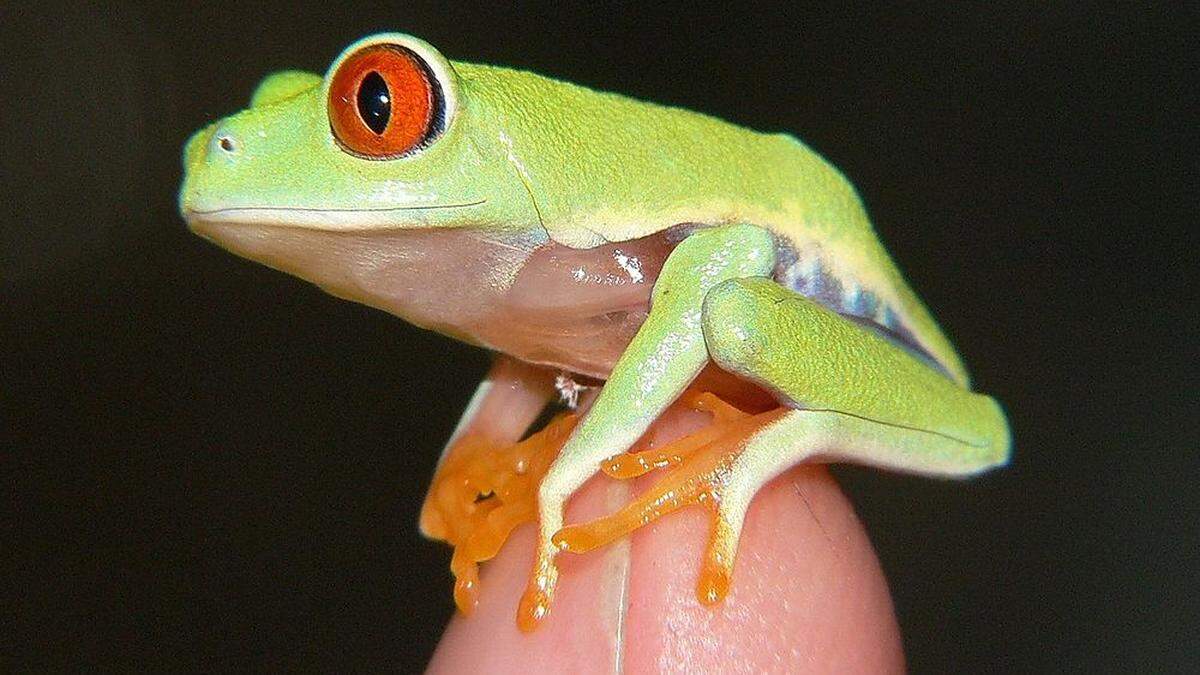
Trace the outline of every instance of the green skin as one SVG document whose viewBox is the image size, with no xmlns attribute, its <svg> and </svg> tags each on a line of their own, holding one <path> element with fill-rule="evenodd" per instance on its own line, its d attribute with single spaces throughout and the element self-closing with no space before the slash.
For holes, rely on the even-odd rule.
<svg viewBox="0 0 1200 675">
<path fill-rule="evenodd" d="M 319 232 L 484 227 L 498 240 L 555 242 L 578 250 L 643 237 L 686 222 L 702 225 L 673 249 L 653 288 L 650 314 L 615 365 L 596 401 L 547 474 L 539 491 L 540 556 L 549 561 L 557 552 L 552 536 L 563 527 L 563 503 L 610 457 L 626 451 L 710 361 L 772 392 L 792 410 L 751 437 L 732 470 L 719 510 L 735 541 L 753 494 L 769 479 L 800 461 L 848 461 L 931 475 L 966 476 L 1007 462 L 1010 438 L 1003 412 L 993 399 L 970 391 L 967 375 L 953 348 L 908 286 L 876 237 L 853 188 L 838 171 L 791 136 L 753 132 L 698 113 L 647 103 L 505 68 L 448 61 L 427 44 L 408 35 L 383 33 L 351 45 L 330 67 L 330 77 L 345 57 L 370 44 L 400 44 L 424 60 L 446 97 L 448 123 L 440 136 L 414 153 L 384 161 L 362 159 L 343 150 L 331 133 L 326 106 L 329 77 L 291 71 L 270 75 L 256 90 L 249 108 L 197 133 L 187 144 L 181 210 L 196 230 L 216 221 L 263 223 Z M 780 260 L 781 242 L 795 250 L 818 250 L 829 273 L 853 281 L 888 307 L 940 371 L 883 336 L 770 279 Z M 277 258 L 267 263 L 305 275 Z"/>
</svg>

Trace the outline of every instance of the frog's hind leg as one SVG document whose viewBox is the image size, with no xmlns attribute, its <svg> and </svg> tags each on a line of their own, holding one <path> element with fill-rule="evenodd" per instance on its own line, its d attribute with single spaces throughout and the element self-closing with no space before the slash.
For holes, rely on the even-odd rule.
<svg viewBox="0 0 1200 675">
<path fill-rule="evenodd" d="M 928 475 L 967 476 L 1007 462 L 1010 437 L 1005 416 L 995 399 L 966 390 L 890 340 L 766 278 L 729 280 L 712 289 L 705 298 L 703 328 L 709 354 L 717 365 L 773 393 L 779 402 L 810 415 L 819 412 L 860 420 L 865 427 L 847 422 L 833 426 L 847 435 L 821 438 L 842 442 L 836 454 L 823 447 L 821 457 Z"/>
<path fill-rule="evenodd" d="M 862 421 L 855 418 L 840 419 L 835 413 L 802 411 L 781 407 L 755 415 L 745 415 L 738 420 L 720 422 L 660 449 L 663 454 L 682 453 L 680 463 L 628 505 L 610 515 L 560 530 L 554 537 L 554 544 L 573 553 L 583 553 L 607 544 L 683 507 L 705 506 L 710 518 L 710 532 L 695 590 L 700 603 L 713 604 L 723 599 L 728 591 L 745 516 L 753 497 L 768 481 L 791 466 L 815 457 L 832 444 L 852 444 L 863 437 Z M 893 430 L 883 427 L 885 434 Z"/>
<path fill-rule="evenodd" d="M 773 392 L 785 407 L 717 426 L 723 430 L 706 432 L 714 439 L 697 449 L 688 437 L 678 442 L 688 449 L 679 466 L 634 502 L 611 516 L 561 530 L 554 538 L 559 545 L 577 553 L 600 546 L 678 508 L 700 503 L 709 507 L 713 526 L 696 592 L 702 603 L 720 601 L 728 587 L 741 529 L 750 502 L 763 485 L 789 467 L 805 461 L 845 461 L 942 476 L 970 475 L 1007 460 L 1008 438 L 1003 414 L 993 400 L 964 390 L 893 343 L 766 279 L 739 279 L 723 283 L 709 292 L 704 305 L 704 329 L 709 354 L 717 364 Z M 666 457 L 672 454 L 670 445 L 659 452 Z"/>
</svg>

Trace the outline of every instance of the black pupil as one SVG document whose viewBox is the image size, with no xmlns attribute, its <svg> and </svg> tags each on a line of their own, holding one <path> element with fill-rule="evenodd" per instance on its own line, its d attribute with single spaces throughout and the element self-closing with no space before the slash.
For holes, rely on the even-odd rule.
<svg viewBox="0 0 1200 675">
<path fill-rule="evenodd" d="M 391 110 L 391 99 L 389 90 L 385 81 L 377 72 L 372 71 L 364 77 L 359 87 L 357 97 L 357 105 L 359 114 L 365 124 L 378 135 L 382 135 L 386 129 L 390 118 Z"/>
</svg>

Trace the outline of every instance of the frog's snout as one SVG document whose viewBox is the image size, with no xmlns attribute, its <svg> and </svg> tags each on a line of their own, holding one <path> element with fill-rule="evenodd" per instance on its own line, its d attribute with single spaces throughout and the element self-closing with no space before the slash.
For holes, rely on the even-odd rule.
<svg viewBox="0 0 1200 675">
<path fill-rule="evenodd" d="M 248 157 L 247 130 L 233 123 L 233 120 L 227 119 L 210 125 L 195 134 L 186 144 L 184 154 L 184 166 L 186 171 L 194 171 L 200 169 L 205 165 L 229 165 Z"/>
<path fill-rule="evenodd" d="M 212 169 L 232 168 L 246 156 L 246 147 L 241 134 L 224 122 L 217 122 L 197 132 L 188 140 L 183 152 L 184 183 L 180 195 L 180 207 L 185 217 L 194 205 L 193 202 L 199 197 L 197 189 L 202 182 L 201 175 L 207 173 Z"/>
<path fill-rule="evenodd" d="M 255 134 L 255 126 L 240 123 L 236 116 L 218 121 L 197 132 L 188 141 L 183 152 L 184 172 L 184 183 L 180 197 L 180 206 L 184 214 L 206 195 L 220 194 L 223 183 L 245 175 L 251 160 L 262 155 L 262 142 L 266 137 L 264 133 Z"/>
</svg>

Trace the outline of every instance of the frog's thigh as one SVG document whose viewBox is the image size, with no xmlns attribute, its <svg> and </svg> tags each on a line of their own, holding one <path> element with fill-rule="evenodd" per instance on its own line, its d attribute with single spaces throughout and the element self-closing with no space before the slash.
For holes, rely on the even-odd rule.
<svg viewBox="0 0 1200 675">
<path fill-rule="evenodd" d="M 993 399 L 964 390 L 892 343 L 768 279 L 732 279 L 709 290 L 703 308 L 702 325 L 709 354 L 718 365 L 766 388 L 792 409 L 748 437 L 723 482 L 710 546 L 699 589 L 701 599 L 721 597 L 722 578 L 728 580 L 747 508 L 758 490 L 776 475 L 803 461 L 845 461 L 925 474 L 952 476 L 969 475 L 1007 461 L 1009 440 L 1004 416 Z"/>
<path fill-rule="evenodd" d="M 1009 439 L 1004 413 L 992 398 L 965 390 L 892 342 L 769 280 L 761 279 L 732 279 L 712 289 L 705 298 L 702 323 L 709 355 L 719 366 L 764 387 L 795 410 L 753 438 L 738 461 L 738 481 L 757 484 L 802 459 L 817 458 L 827 461 L 847 461 L 930 475 L 957 476 L 973 474 L 1008 461 Z"/>
</svg>

